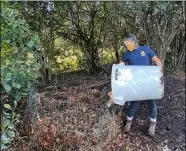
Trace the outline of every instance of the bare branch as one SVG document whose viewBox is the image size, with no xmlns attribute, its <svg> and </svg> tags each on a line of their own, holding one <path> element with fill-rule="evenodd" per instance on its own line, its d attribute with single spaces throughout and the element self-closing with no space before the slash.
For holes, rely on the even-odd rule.
<svg viewBox="0 0 186 151">
<path fill-rule="evenodd" d="M 160 25 L 158 23 L 157 16 L 155 16 L 155 21 L 158 29 L 158 33 L 161 40 L 163 43 L 164 40 L 161 34 L 161 32 Z"/>
<path fill-rule="evenodd" d="M 162 36 L 163 38 L 164 39 L 165 39 L 165 35 L 168 25 L 168 19 L 166 17 L 165 22 L 163 32 Z"/>
<path fill-rule="evenodd" d="M 167 41 L 166 40 L 167 45 L 170 45 L 176 34 L 179 30 L 178 28 L 177 30 L 170 35 Z"/>
<path fill-rule="evenodd" d="M 185 13 L 186 12 L 185 7 L 185 1 L 182 1 L 182 12 L 183 20 L 185 21 L 186 20 Z"/>
</svg>

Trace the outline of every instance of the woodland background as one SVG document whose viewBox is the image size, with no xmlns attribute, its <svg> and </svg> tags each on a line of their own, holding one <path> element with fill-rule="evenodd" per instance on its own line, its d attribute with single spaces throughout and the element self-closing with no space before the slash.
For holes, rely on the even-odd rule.
<svg viewBox="0 0 186 151">
<path fill-rule="evenodd" d="M 125 49 L 123 41 L 124 37 L 131 33 L 138 37 L 140 45 L 148 45 L 153 49 L 164 65 L 165 82 L 169 83 L 165 87 L 166 95 L 162 102 L 165 106 L 160 105 L 164 110 L 162 114 L 167 110 L 176 113 L 169 114 L 171 120 L 177 118 L 176 124 L 183 125 L 183 130 L 178 130 L 169 131 L 165 138 L 160 132 L 157 136 L 160 141 L 167 140 L 166 138 L 175 139 L 175 135 L 181 138 L 170 145 L 172 149 L 185 147 L 183 131 L 185 131 L 183 110 L 185 109 L 184 99 L 185 97 L 184 93 L 185 87 L 183 80 L 185 75 L 186 29 L 185 11 L 186 3 L 177 1 L 173 2 L 160 2 L 156 1 L 146 2 L 129 1 L 111 2 L 102 1 L 86 2 L 74 2 L 56 1 L 50 2 L 44 1 L 33 2 L 29 1 L 15 2 L 1 2 L 1 112 L 1 118 L 2 122 L 1 127 L 1 149 L 18 150 L 23 149 L 46 150 L 46 148 L 62 150 L 86 150 L 87 148 L 91 150 L 105 150 L 105 146 L 109 151 L 114 145 L 114 138 L 118 146 L 124 150 L 130 149 L 141 146 L 142 150 L 156 148 L 158 143 L 162 147 L 161 143 L 146 138 L 138 131 L 129 135 L 129 139 L 125 138 L 128 136 L 119 133 L 121 123 L 120 115 L 115 112 L 122 107 L 116 106 L 111 114 L 104 106 L 107 93 L 110 89 L 110 79 L 111 67 L 114 62 L 118 64 Z M 162 132 L 170 121 L 159 126 Z M 148 145 L 145 147 L 141 141 Z M 120 138 L 125 141 L 119 142 Z M 177 145 L 181 142 L 182 145 Z M 173 109 L 172 106 L 177 107 Z M 71 128 L 72 125 L 76 127 Z"/>
</svg>

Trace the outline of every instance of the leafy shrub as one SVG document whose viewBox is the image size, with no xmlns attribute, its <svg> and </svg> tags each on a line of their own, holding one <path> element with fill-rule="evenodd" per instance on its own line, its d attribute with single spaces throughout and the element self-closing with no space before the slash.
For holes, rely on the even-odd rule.
<svg viewBox="0 0 186 151">
<path fill-rule="evenodd" d="M 18 11 L 19 7 L 17 4 L 10 7 L 9 2 L 1 2 L 1 16 L 2 20 L 1 25 L 1 42 L 2 46 L 1 57 L 1 86 L 0 84 L 2 98 L 1 99 L 1 122 L 2 120 L 1 129 L 1 150 L 7 149 L 8 144 L 12 141 L 15 136 L 15 126 L 19 121 L 20 114 L 15 112 L 18 103 L 21 103 L 22 98 L 27 98 L 29 90 L 33 83 L 35 83 L 38 76 L 37 71 L 40 68 L 36 61 L 37 59 L 38 51 L 36 51 L 38 48 L 39 38 L 37 34 L 31 32 L 25 20 L 23 19 L 19 19 L 19 15 Z"/>
</svg>

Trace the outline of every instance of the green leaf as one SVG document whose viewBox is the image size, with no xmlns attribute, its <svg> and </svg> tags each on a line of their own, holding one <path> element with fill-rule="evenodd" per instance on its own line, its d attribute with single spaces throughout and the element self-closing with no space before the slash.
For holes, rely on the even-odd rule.
<svg viewBox="0 0 186 151">
<path fill-rule="evenodd" d="M 14 87 L 18 89 L 22 88 L 21 87 L 21 84 L 19 83 L 15 83 Z"/>
<path fill-rule="evenodd" d="M 11 110 L 11 106 L 8 104 L 4 104 L 4 107 Z"/>
<path fill-rule="evenodd" d="M 21 95 L 26 96 L 29 94 L 25 92 L 21 92 Z M 24 91 L 28 91 L 28 89 L 24 89 Z"/>
<path fill-rule="evenodd" d="M 31 87 L 31 82 L 29 80 L 27 83 L 27 89 L 29 90 Z"/>
<path fill-rule="evenodd" d="M 10 116 L 6 116 L 6 118 L 11 120 L 13 118 Z"/>
<path fill-rule="evenodd" d="M 16 115 L 16 112 L 12 112 L 13 118 L 16 117 L 17 113 Z"/>
<path fill-rule="evenodd" d="M 3 114 L 6 115 L 11 115 L 11 114 L 4 111 L 3 110 Z"/>
<path fill-rule="evenodd" d="M 14 131 L 7 131 L 8 136 L 13 137 L 15 137 L 15 135 Z"/>
<path fill-rule="evenodd" d="M 5 127 L 9 125 L 10 124 L 10 120 L 8 119 L 4 119 L 2 122 Z"/>
<path fill-rule="evenodd" d="M 4 135 L 1 135 L 1 141 L 4 143 L 8 143 L 9 139 L 6 134 L 2 134 Z"/>
<path fill-rule="evenodd" d="M 16 93 L 15 97 L 16 101 L 19 101 L 21 99 L 21 95 L 17 93 Z"/>
<path fill-rule="evenodd" d="M 22 20 L 19 21 L 19 25 L 20 24 L 24 25 L 25 24 L 25 20 L 20 19 Z"/>
<path fill-rule="evenodd" d="M 38 41 L 39 39 L 39 37 L 36 33 L 33 37 L 34 42 L 35 41 Z"/>
<path fill-rule="evenodd" d="M 6 42 L 8 45 L 11 41 L 10 40 L 6 40 Z"/>
<path fill-rule="evenodd" d="M 20 89 L 21 88 L 21 84 L 14 82 L 12 84 L 13 87 Z"/>
<path fill-rule="evenodd" d="M 8 128 L 11 129 L 15 128 L 13 127 L 15 126 L 11 123 L 12 124 L 9 124 Z"/>
<path fill-rule="evenodd" d="M 9 92 L 13 89 L 12 88 L 7 82 L 3 81 L 2 84 L 4 88 L 7 93 L 11 93 Z"/>
<path fill-rule="evenodd" d="M 17 101 L 14 100 L 14 107 L 17 107 Z"/>
<path fill-rule="evenodd" d="M 10 81 L 12 78 L 12 73 L 7 73 L 6 76 L 5 80 L 8 81 Z"/>
<path fill-rule="evenodd" d="M 21 84 L 17 83 L 16 83 L 15 87 L 19 89 L 21 88 Z"/>
<path fill-rule="evenodd" d="M 8 148 L 3 144 L 1 144 L 1 150 L 4 150 Z"/>
<path fill-rule="evenodd" d="M 17 24 L 13 24 L 13 28 L 17 28 L 18 25 Z"/>
<path fill-rule="evenodd" d="M 29 48 L 32 48 L 34 46 L 34 42 L 33 41 L 29 41 L 29 43 L 27 44 Z"/>
<path fill-rule="evenodd" d="M 15 87 L 16 83 L 15 85 L 15 82 L 12 82 L 12 86 Z"/>
</svg>

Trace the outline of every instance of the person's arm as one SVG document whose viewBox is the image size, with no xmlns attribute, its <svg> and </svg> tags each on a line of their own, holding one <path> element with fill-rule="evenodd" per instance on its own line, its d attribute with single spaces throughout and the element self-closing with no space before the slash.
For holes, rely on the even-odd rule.
<svg viewBox="0 0 186 151">
<path fill-rule="evenodd" d="M 163 65 L 159 58 L 157 56 L 153 56 L 155 57 L 152 57 L 152 59 L 156 64 L 156 65 L 161 67 L 162 69 L 163 67 Z"/>
<path fill-rule="evenodd" d="M 154 52 L 155 51 L 153 51 L 148 47 L 147 46 L 148 51 L 148 55 L 156 64 L 156 65 L 161 67 L 162 69 L 163 67 L 163 66 L 160 60 L 156 55 Z"/>
<path fill-rule="evenodd" d="M 120 60 L 120 64 L 121 64 L 123 63 L 125 66 L 126 62 L 128 62 L 129 58 L 128 57 L 128 53 L 126 51 L 122 56 L 122 60 Z"/>
</svg>

